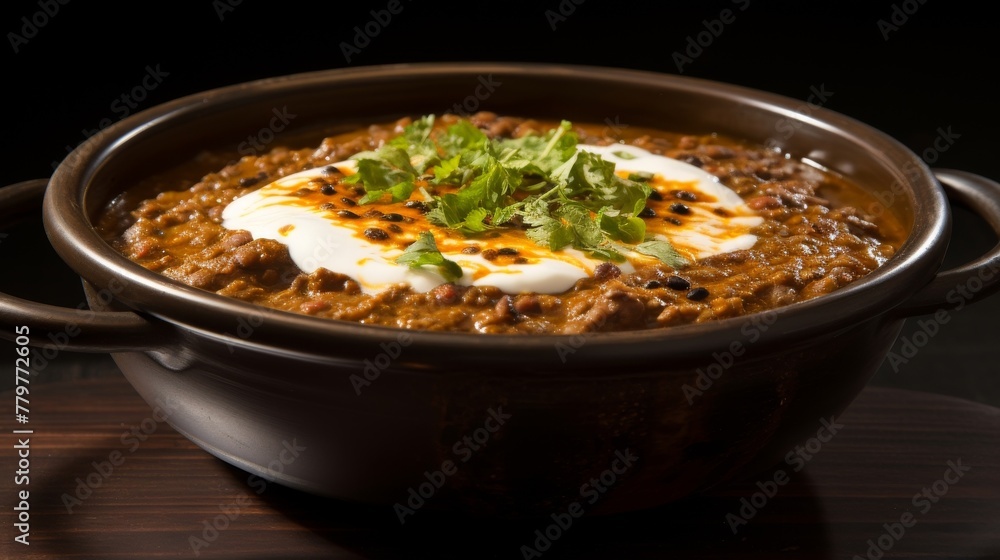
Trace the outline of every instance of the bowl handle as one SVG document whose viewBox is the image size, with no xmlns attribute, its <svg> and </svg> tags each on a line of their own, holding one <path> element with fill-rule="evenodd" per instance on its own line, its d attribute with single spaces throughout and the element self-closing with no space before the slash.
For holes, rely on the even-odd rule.
<svg viewBox="0 0 1000 560">
<path fill-rule="evenodd" d="M 110 352 L 126 350 L 150 350 L 164 348 L 170 339 L 163 326 L 132 312 L 97 312 L 87 309 L 71 309 L 31 301 L 0 293 L 0 338 L 15 341 L 27 326 L 29 345 L 37 347 L 89 352 Z M 40 208 L 48 181 L 43 179 L 22 182 L 0 189 L 0 227 L 4 227 Z"/>
<path fill-rule="evenodd" d="M 980 258 L 953 269 L 939 272 L 933 280 L 895 310 L 900 316 L 922 315 L 940 310 L 958 309 L 994 293 L 1000 288 L 1000 241 Z M 1000 183 L 972 173 L 948 169 L 934 169 L 934 174 L 945 189 L 949 197 L 965 204 L 987 222 L 996 234 L 1000 237 Z"/>
</svg>

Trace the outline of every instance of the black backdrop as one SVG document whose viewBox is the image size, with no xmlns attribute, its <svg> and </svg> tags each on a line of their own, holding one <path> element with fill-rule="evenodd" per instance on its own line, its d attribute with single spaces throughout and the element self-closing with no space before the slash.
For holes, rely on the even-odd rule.
<svg viewBox="0 0 1000 560">
<path fill-rule="evenodd" d="M 612 66 L 694 76 L 761 89 L 804 100 L 818 87 L 832 93 L 824 106 L 875 126 L 922 154 L 944 129 L 959 137 L 929 163 L 1000 178 L 1000 145 L 996 131 L 1000 121 L 994 76 L 999 52 L 995 22 L 972 2 L 933 0 L 879 0 L 853 5 L 837 2 L 768 2 L 764 0 L 717 0 L 698 2 L 625 2 L 609 0 L 543 0 L 531 3 L 490 0 L 460 4 L 412 0 L 311 4 L 222 0 L 179 3 L 87 3 L 80 0 L 14 0 L 0 7 L 0 27 L 7 36 L 2 51 L 4 103 L 0 184 L 47 176 L 70 149 L 103 125 L 156 104 L 202 90 L 275 75 L 360 65 L 445 60 L 537 61 Z M 1000 404 L 1000 384 L 993 375 L 999 355 L 992 330 L 999 304 L 992 301 L 961 311 L 914 361 L 899 368 L 883 368 L 878 382 L 944 391 Z M 42 241 L 21 243 L 10 237 L 0 243 L 4 288 L 24 294 L 47 292 L 50 300 L 74 306 L 80 299 L 76 280 L 43 251 Z M 993 244 L 987 230 L 969 214 L 958 211 L 955 261 Z M 152 69 L 159 69 L 162 79 L 138 101 L 123 100 Z M 373 19 L 372 10 L 388 21 L 366 45 L 355 35 Z"/>
</svg>

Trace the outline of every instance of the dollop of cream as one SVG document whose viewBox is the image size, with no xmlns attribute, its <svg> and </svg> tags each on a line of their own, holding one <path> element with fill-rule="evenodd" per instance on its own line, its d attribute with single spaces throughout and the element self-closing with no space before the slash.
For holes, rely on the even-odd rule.
<svg viewBox="0 0 1000 560">
<path fill-rule="evenodd" d="M 422 231 L 432 231 L 441 254 L 460 265 L 464 274 L 456 283 L 462 285 L 495 286 L 508 293 L 562 293 L 580 279 L 589 276 L 601 262 L 569 247 L 554 253 L 536 245 L 519 233 L 468 239 L 429 223 L 419 211 L 396 204 L 351 205 L 343 200 L 360 198 L 340 185 L 332 194 L 320 191 L 328 168 L 316 168 L 286 176 L 233 201 L 223 212 L 223 227 L 233 230 L 246 230 L 256 238 L 269 238 L 287 245 L 291 259 L 307 274 L 321 267 L 353 277 L 367 294 L 379 292 L 394 284 L 407 283 L 416 291 L 427 291 L 447 281 L 432 266 L 415 269 L 394 262 Z M 618 144 L 607 146 L 580 145 L 578 149 L 593 152 L 616 164 L 616 174 L 645 173 L 653 175 L 650 184 L 663 200 L 649 205 L 658 215 L 647 219 L 647 237 L 669 240 L 684 257 L 694 259 L 753 246 L 757 238 L 748 231 L 762 222 L 737 194 L 720 183 L 716 177 L 695 166 L 648 152 L 638 147 Z M 626 274 L 634 269 L 632 263 L 649 262 L 653 257 L 631 252 L 620 266 Z M 348 175 L 356 172 L 356 163 L 350 160 L 333 164 L 338 171 Z M 387 239 L 372 239 L 365 231 L 375 228 L 389 235 Z M 697 201 L 677 199 L 677 192 L 694 194 Z M 386 220 L 383 215 L 391 213 L 402 219 L 395 221 Z M 683 205 L 679 213 L 671 210 L 673 204 Z M 364 216 L 371 209 L 384 214 Z"/>
</svg>

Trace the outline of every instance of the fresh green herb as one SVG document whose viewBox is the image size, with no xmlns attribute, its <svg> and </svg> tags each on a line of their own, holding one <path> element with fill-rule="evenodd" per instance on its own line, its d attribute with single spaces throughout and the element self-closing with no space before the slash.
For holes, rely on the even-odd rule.
<svg viewBox="0 0 1000 560">
<path fill-rule="evenodd" d="M 673 268 L 678 269 L 688 264 L 687 260 L 683 258 L 669 242 L 664 240 L 655 239 L 635 245 L 635 250 L 640 253 L 655 257 Z"/>
<path fill-rule="evenodd" d="M 516 158 L 511 158 L 510 164 L 521 168 L 523 173 L 540 177 L 544 177 L 550 174 L 576 153 L 578 140 L 570 122 L 562 121 L 560 126 L 547 132 L 544 136 L 534 135 L 526 135 L 516 139 L 506 139 L 498 141 L 499 146 L 505 150 L 514 150 L 518 153 Z"/>
<path fill-rule="evenodd" d="M 611 153 L 621 159 L 630 160 L 635 159 L 638 157 L 628 152 L 622 151 L 616 151 Z"/>
<path fill-rule="evenodd" d="M 351 184 L 363 183 L 366 193 L 358 203 L 365 204 L 381 201 L 385 194 L 390 194 L 393 202 L 399 202 L 408 199 L 415 187 L 414 183 L 417 173 L 410 161 L 410 157 L 405 150 L 395 146 L 387 145 L 374 152 L 363 152 L 354 156 L 357 160 L 358 172 L 345 178 L 344 182 Z"/>
<path fill-rule="evenodd" d="M 602 230 L 609 233 L 613 239 L 617 239 L 626 243 L 639 243 L 644 239 L 645 233 L 645 222 L 640 218 L 627 214 L 623 214 L 618 210 L 612 207 L 603 207 L 599 213 L 599 217 L 598 222 Z"/>
<path fill-rule="evenodd" d="M 433 235 L 429 232 L 425 231 L 420 233 L 417 240 L 407 247 L 405 251 L 396 259 L 396 263 L 407 265 L 411 268 L 416 269 L 426 266 L 435 266 L 442 277 L 451 282 L 455 281 L 463 276 L 463 271 L 457 263 L 444 257 L 437 247 Z"/>
<path fill-rule="evenodd" d="M 422 174 L 429 168 L 439 164 L 440 158 L 435 144 L 430 137 L 435 119 L 433 115 L 427 115 L 405 127 L 403 133 L 389 142 L 389 146 L 398 148 L 409 154 L 409 163 L 416 173 Z"/>
<path fill-rule="evenodd" d="M 493 148 L 488 146 L 482 158 L 484 162 L 478 170 L 478 174 L 464 187 L 453 193 L 448 193 L 436 199 L 437 205 L 426 215 L 431 222 L 461 231 L 466 234 L 480 233 L 491 226 L 483 221 L 496 210 L 513 204 L 512 196 L 522 179 L 520 172 L 516 169 L 506 166 L 497 156 Z"/>
<path fill-rule="evenodd" d="M 398 202 L 410 196 L 419 180 L 433 186 L 450 186 L 458 189 L 436 196 L 421 188 L 431 208 L 426 217 L 433 223 L 472 237 L 516 221 L 527 226 L 526 235 L 536 243 L 555 251 L 570 245 L 597 258 L 620 261 L 632 250 L 655 257 L 675 268 L 687 263 L 666 240 L 645 241 L 645 222 L 639 217 L 651 192 L 651 174 L 633 173 L 626 179 L 615 174 L 615 164 L 593 153 L 577 150 L 578 138 L 568 120 L 543 134 L 528 134 L 519 138 L 492 140 L 466 119 L 445 128 L 436 127 L 433 114 L 413 121 L 402 133 L 377 151 L 358 154 L 358 173 L 349 177 L 347 182 L 363 184 L 366 192 L 359 203 Z M 631 153 L 620 151 L 614 154 L 625 159 L 635 159 Z M 419 265 L 447 266 L 435 261 L 421 260 Z M 434 255 L 417 245 L 422 254 Z"/>
</svg>

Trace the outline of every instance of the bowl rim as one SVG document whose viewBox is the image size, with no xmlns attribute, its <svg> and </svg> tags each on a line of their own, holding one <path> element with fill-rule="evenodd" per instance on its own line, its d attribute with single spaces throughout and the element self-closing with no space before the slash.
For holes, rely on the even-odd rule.
<svg viewBox="0 0 1000 560">
<path fill-rule="evenodd" d="M 338 341 L 338 356 L 369 356 L 378 345 L 404 335 L 427 355 L 447 351 L 448 361 L 476 363 L 488 355 L 492 362 L 523 363 L 527 360 L 554 361 L 560 344 L 573 348 L 572 362 L 581 365 L 597 362 L 637 363 L 664 356 L 700 358 L 731 345 L 749 324 L 759 324 L 763 314 L 774 313 L 774 327 L 759 333 L 755 348 L 832 334 L 872 318 L 886 315 L 933 278 L 944 256 L 950 224 L 947 199 L 923 161 L 901 143 L 869 125 L 822 107 L 805 114 L 798 111 L 802 101 L 755 89 L 691 77 L 611 67 L 540 63 L 443 62 L 381 65 L 316 71 L 255 80 L 196 93 L 138 112 L 85 141 L 58 166 L 47 189 L 43 209 L 46 232 L 60 257 L 88 282 L 100 288 L 115 279 L 126 286 L 116 297 L 128 306 L 207 339 L 318 360 L 330 359 L 330 342 Z M 133 263 L 101 239 L 84 210 L 88 187 L 109 158 L 181 117 L 221 109 L 240 100 L 338 84 L 376 82 L 381 79 L 421 79 L 488 73 L 510 74 L 525 77 L 558 77 L 686 90 L 723 102 L 744 104 L 843 136 L 868 149 L 876 161 L 897 174 L 914 211 L 913 225 L 901 249 L 878 269 L 845 287 L 816 298 L 767 311 L 731 318 L 663 328 L 577 335 L 550 334 L 534 336 L 411 330 L 321 318 L 267 308 L 185 285 Z M 261 316 L 266 320 L 246 339 L 230 335 L 241 318 Z"/>
</svg>

